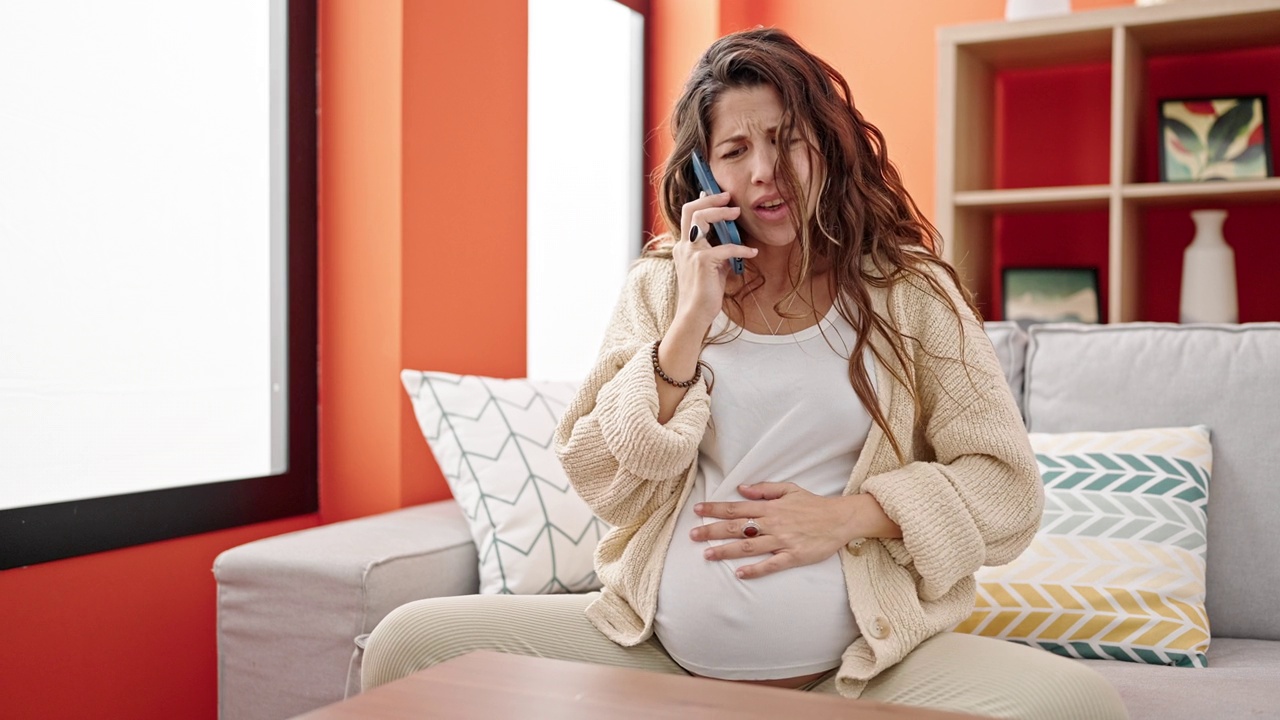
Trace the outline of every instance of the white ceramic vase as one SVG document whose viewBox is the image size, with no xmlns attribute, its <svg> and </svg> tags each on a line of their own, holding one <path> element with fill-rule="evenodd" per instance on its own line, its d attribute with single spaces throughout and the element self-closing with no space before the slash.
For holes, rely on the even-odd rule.
<svg viewBox="0 0 1280 720">
<path fill-rule="evenodd" d="M 1225 210 L 1197 210 L 1191 212 L 1196 230 L 1193 241 L 1186 249 L 1184 255 L 1180 302 L 1180 323 L 1238 323 L 1237 289 L 1233 249 L 1226 243 L 1222 230 L 1227 214 Z"/>
</svg>

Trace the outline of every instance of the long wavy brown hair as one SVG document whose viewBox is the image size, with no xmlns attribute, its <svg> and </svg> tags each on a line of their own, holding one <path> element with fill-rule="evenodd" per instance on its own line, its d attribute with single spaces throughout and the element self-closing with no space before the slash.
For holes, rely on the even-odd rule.
<svg viewBox="0 0 1280 720">
<path fill-rule="evenodd" d="M 656 180 L 660 209 L 668 231 L 647 245 L 646 255 L 669 255 L 671 245 L 680 234 L 682 206 L 698 197 L 700 190 L 689 159 L 696 148 L 707 158 L 714 105 L 725 91 L 769 86 L 778 92 L 783 110 L 777 133 L 777 147 L 786 148 L 790 139 L 799 136 L 808 142 L 813 177 L 822 180 L 813 216 L 792 215 L 798 239 L 799 258 L 786 299 L 796 297 L 802 279 L 828 268 L 839 313 L 858 331 L 848 365 L 852 388 L 879 427 L 883 430 L 901 460 L 903 453 L 875 399 L 875 390 L 861 357 L 868 347 L 919 404 L 913 385 L 868 342 L 874 332 L 886 339 L 901 368 L 907 368 L 907 342 L 923 347 L 916 338 L 903 334 L 893 317 L 881 317 L 873 308 L 869 288 L 885 288 L 910 276 L 931 287 L 962 323 L 959 310 L 935 274 L 939 269 L 948 276 L 975 317 L 980 317 L 971 295 L 964 290 L 954 269 L 940 257 L 941 240 L 935 227 L 928 221 L 904 187 L 897 169 L 888 159 L 884 135 L 855 108 L 849 86 L 838 71 L 779 29 L 757 29 L 728 35 L 714 42 L 697 62 L 669 119 L 675 146 Z M 786 152 L 779 152 L 775 174 L 783 191 L 802 208 L 810 207 L 806 189 Z M 728 298 L 742 310 L 741 298 L 765 281 L 749 259 L 742 287 Z"/>
</svg>

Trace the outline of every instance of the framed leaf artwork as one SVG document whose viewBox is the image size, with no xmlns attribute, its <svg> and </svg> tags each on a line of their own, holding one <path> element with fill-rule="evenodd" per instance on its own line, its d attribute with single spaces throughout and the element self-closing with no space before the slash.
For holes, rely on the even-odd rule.
<svg viewBox="0 0 1280 720">
<path fill-rule="evenodd" d="M 1172 99 L 1160 101 L 1160 180 L 1166 182 L 1224 180 L 1271 177 L 1273 164 L 1269 135 L 1266 96 L 1258 95 L 1221 98 Z"/>
</svg>

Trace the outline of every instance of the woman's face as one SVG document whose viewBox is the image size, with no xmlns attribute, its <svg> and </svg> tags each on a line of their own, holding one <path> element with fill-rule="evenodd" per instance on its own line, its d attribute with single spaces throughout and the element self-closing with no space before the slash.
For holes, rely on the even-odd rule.
<svg viewBox="0 0 1280 720">
<path fill-rule="evenodd" d="M 731 204 L 742 208 L 737 222 L 747 240 L 771 246 L 785 246 L 795 241 L 796 213 L 802 222 L 813 215 L 817 201 L 815 178 L 822 170 L 813 166 L 803 128 L 797 128 L 785 147 L 779 147 L 776 135 L 782 115 L 781 98 L 771 85 L 731 89 L 722 93 L 712 108 L 710 133 L 709 164 L 719 187 L 731 195 Z M 809 206 L 801 211 L 776 172 L 779 152 L 787 152 L 800 184 L 804 187 Z"/>
</svg>

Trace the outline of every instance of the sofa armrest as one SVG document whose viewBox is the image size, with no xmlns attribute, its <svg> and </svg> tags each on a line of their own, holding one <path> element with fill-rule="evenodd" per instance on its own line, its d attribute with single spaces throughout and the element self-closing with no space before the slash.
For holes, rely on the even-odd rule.
<svg viewBox="0 0 1280 720">
<path fill-rule="evenodd" d="M 468 527 L 456 501 L 447 500 L 267 538 L 227 550 L 215 560 L 214 573 L 218 588 L 219 717 L 228 720 L 287 718 L 343 699 L 356 636 L 367 633 L 396 606 L 418 599 L 477 593 L 479 587 L 477 554 Z"/>
</svg>

